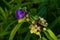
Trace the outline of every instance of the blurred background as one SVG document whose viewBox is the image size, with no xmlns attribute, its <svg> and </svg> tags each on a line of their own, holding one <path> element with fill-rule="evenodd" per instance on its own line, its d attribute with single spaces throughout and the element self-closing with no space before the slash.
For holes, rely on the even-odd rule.
<svg viewBox="0 0 60 40">
<path fill-rule="evenodd" d="M 48 24 L 48 28 L 50 28 L 57 37 L 60 38 L 60 0 L 0 0 L 0 40 L 8 40 L 11 32 L 12 30 L 16 25 L 18 23 L 16 18 L 15 11 L 17 9 L 21 8 L 25 8 L 26 6 L 27 10 L 27 13 L 31 12 L 29 13 L 33 16 L 38 15 L 36 16 L 40 16 L 47 20 Z M 30 24 L 26 22 L 22 24 L 21 27 L 16 33 L 14 37 L 14 40 L 38 40 L 39 37 L 38 36 L 34 34 L 32 35 L 28 34 L 29 30 L 28 27 Z M 44 35 L 44 33 L 42 33 L 42 37 L 43 36 L 46 37 L 47 40 L 48 40 L 48 38 L 45 36 Z M 13 35 L 12 34 L 12 36 L 13 36 Z"/>
</svg>

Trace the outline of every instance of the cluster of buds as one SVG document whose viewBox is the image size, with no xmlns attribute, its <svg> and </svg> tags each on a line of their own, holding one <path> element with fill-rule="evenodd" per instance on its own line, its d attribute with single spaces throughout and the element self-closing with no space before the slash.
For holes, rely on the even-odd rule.
<svg viewBox="0 0 60 40">
<path fill-rule="evenodd" d="M 39 19 L 37 23 L 38 27 L 39 26 L 47 27 L 48 24 L 44 18 L 39 17 Z"/>
<path fill-rule="evenodd" d="M 48 24 L 47 24 L 46 20 L 42 19 L 44 18 L 39 17 L 39 20 L 37 21 L 38 22 L 29 26 L 30 32 L 31 34 L 35 33 L 33 34 L 39 35 L 42 30 L 43 27 L 43 30 L 46 30 L 45 26 L 46 28 Z M 33 23 L 33 22 L 32 21 L 32 23 Z"/>
<path fill-rule="evenodd" d="M 39 35 L 41 31 L 40 28 L 41 27 L 36 27 L 38 26 L 33 24 L 29 26 L 30 32 L 31 34 L 35 33 L 33 34 Z"/>
</svg>

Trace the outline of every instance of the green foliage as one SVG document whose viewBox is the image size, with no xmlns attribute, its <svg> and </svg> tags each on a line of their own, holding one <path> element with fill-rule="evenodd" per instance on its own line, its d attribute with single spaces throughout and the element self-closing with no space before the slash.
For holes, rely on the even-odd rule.
<svg viewBox="0 0 60 40">
<path fill-rule="evenodd" d="M 50 29 L 46 29 L 48 30 L 45 32 L 44 32 L 48 38 L 50 40 L 57 40 L 57 38 L 54 34 Z"/>
<path fill-rule="evenodd" d="M 26 19 L 19 20 L 20 23 L 17 24 L 13 29 L 10 35 L 9 40 L 13 40 L 14 37 L 16 33 L 21 26 L 21 25 L 24 21 Z"/>
<path fill-rule="evenodd" d="M 58 17 L 51 23 L 49 27 L 52 29 L 56 24 L 60 22 L 60 16 Z"/>
<path fill-rule="evenodd" d="M 2 17 L 6 19 L 6 15 L 3 9 L 0 7 L 1 15 L 4 16 Z"/>
<path fill-rule="evenodd" d="M 2 0 L 0 1 L 0 40 L 41 40 L 39 39 L 39 36 L 35 35 L 35 34 L 32 34 L 29 32 L 29 25 L 32 25 L 30 23 L 25 21 L 25 17 L 23 19 L 19 20 L 16 19 L 15 10 L 25 7 L 27 8 L 27 14 L 31 14 L 29 15 L 33 20 L 37 20 L 38 18 L 36 18 L 40 16 L 41 17 L 45 18 L 47 21 L 48 22 L 47 30 L 46 31 L 43 31 L 43 33 L 41 33 L 42 34 L 41 37 L 42 40 L 60 40 L 60 30 L 59 29 L 60 28 L 60 3 L 59 0 L 26 0 L 24 1 L 24 0 Z M 55 29 L 57 30 L 55 31 Z M 43 37 L 42 35 L 44 35 Z M 58 36 L 56 36 L 57 34 Z M 37 16 L 37 17 L 34 16 Z M 49 28 L 49 29 L 48 29 Z M 43 34 L 44 33 L 44 34 Z"/>
<path fill-rule="evenodd" d="M 17 31 L 20 27 L 21 24 L 17 24 L 16 26 L 12 31 L 10 35 L 9 40 L 13 40 L 14 37 Z"/>
<path fill-rule="evenodd" d="M 25 40 L 30 40 L 31 36 L 30 32 L 29 31 L 24 39 Z"/>
</svg>

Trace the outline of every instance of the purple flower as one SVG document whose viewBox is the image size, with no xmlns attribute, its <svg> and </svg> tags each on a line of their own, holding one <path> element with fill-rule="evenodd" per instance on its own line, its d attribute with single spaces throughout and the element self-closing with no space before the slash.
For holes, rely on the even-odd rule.
<svg viewBox="0 0 60 40">
<path fill-rule="evenodd" d="M 25 15 L 26 13 L 21 9 L 19 9 L 15 11 L 16 15 L 17 20 L 18 19 L 22 19 Z"/>
</svg>

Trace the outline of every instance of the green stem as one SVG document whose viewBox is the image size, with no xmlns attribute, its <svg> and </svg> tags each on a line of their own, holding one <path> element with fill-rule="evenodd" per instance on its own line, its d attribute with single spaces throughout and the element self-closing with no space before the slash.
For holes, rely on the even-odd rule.
<svg viewBox="0 0 60 40">
<path fill-rule="evenodd" d="M 41 33 L 39 36 L 41 40 Z"/>
<path fill-rule="evenodd" d="M 23 19 L 25 18 L 21 19 L 19 23 L 15 26 L 11 32 L 9 39 L 9 40 L 13 40 L 14 37 L 16 33 L 21 26 L 24 21 L 25 23 L 25 19 Z"/>
<path fill-rule="evenodd" d="M 37 40 L 41 40 L 41 34 L 39 34 L 39 39 Z"/>
</svg>

